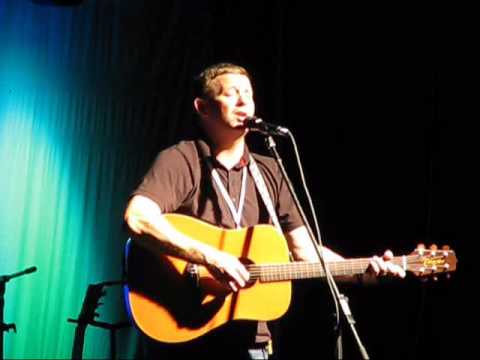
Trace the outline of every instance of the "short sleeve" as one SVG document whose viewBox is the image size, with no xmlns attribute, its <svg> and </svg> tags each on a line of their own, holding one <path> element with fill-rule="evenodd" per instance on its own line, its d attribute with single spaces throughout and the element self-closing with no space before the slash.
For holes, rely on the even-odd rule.
<svg viewBox="0 0 480 360">
<path fill-rule="evenodd" d="M 141 195 L 147 197 L 156 202 L 163 213 L 173 212 L 181 206 L 191 194 L 193 190 L 193 175 L 191 163 L 183 153 L 176 147 L 171 147 L 159 153 L 137 189 L 131 195 Z"/>
<path fill-rule="evenodd" d="M 277 212 L 280 223 L 284 232 L 287 233 L 303 225 L 303 221 L 302 220 L 299 212 L 296 206 L 293 198 L 286 182 L 279 171 L 278 175 L 280 179 L 279 193 L 277 207 Z"/>
</svg>

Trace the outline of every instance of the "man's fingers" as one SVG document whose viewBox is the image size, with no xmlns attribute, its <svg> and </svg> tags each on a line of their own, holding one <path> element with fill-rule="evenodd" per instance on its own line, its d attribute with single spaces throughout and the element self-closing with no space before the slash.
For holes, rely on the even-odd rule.
<svg viewBox="0 0 480 360">
<path fill-rule="evenodd" d="M 388 268 L 388 272 L 393 274 L 394 275 L 399 276 L 403 278 L 406 276 L 406 271 L 405 273 L 404 269 L 397 265 L 392 263 L 389 263 L 387 264 Z"/>
<path fill-rule="evenodd" d="M 388 261 L 392 260 L 394 256 L 392 251 L 391 250 L 387 250 L 387 252 L 386 250 L 383 256 L 383 260 Z"/>
<path fill-rule="evenodd" d="M 399 266 L 395 264 L 391 261 L 394 257 L 392 252 L 388 249 L 381 258 L 377 256 L 373 256 L 370 265 L 373 272 L 377 275 L 385 275 L 389 274 L 402 277 L 403 279 L 406 275 L 404 269 Z"/>
<path fill-rule="evenodd" d="M 234 281 L 233 282 L 237 284 L 238 284 L 239 287 L 242 288 L 245 286 L 246 282 L 242 276 L 241 277 L 240 273 L 235 271 L 230 277 L 233 278 Z M 231 280 L 230 282 L 232 282 Z"/>
<path fill-rule="evenodd" d="M 386 262 L 387 269 L 387 273 L 390 273 L 394 275 L 399 276 L 403 278 L 406 276 L 405 270 L 401 267 L 390 261 L 394 259 L 394 257 L 393 252 L 390 250 L 386 250 L 383 256 L 383 260 Z"/>
<path fill-rule="evenodd" d="M 232 291 L 237 292 L 239 290 L 234 281 L 229 281 L 229 283 L 228 284 Z"/>
<path fill-rule="evenodd" d="M 250 274 L 249 272 L 244 265 L 240 262 L 239 261 L 240 267 L 240 274 L 242 278 L 245 282 L 248 282 L 250 278 Z"/>
<path fill-rule="evenodd" d="M 223 253 L 217 253 L 215 261 L 211 266 L 212 273 L 216 279 L 224 284 L 234 291 L 237 291 L 241 288 L 245 287 L 250 277 L 250 275 L 248 271 L 242 263 L 235 257 L 229 254 Z"/>
<path fill-rule="evenodd" d="M 380 267 L 379 266 L 375 261 L 376 256 L 374 256 L 372 261 L 370 261 L 370 265 L 373 271 L 376 275 L 378 275 L 380 271 Z"/>
<path fill-rule="evenodd" d="M 231 280 L 233 279 L 236 284 L 242 289 L 246 284 L 249 279 L 250 275 L 248 271 L 245 267 L 239 260 L 232 256 L 232 261 L 225 269 L 226 276 Z"/>
<path fill-rule="evenodd" d="M 377 256 L 374 256 L 373 258 L 375 263 L 377 264 L 379 268 L 379 272 L 384 273 L 385 273 L 389 270 L 388 269 L 387 265 L 383 259 Z"/>
</svg>

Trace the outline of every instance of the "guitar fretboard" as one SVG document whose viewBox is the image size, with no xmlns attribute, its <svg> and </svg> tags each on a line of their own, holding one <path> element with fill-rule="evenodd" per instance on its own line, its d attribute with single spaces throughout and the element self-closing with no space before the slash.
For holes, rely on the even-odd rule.
<svg viewBox="0 0 480 360">
<path fill-rule="evenodd" d="M 259 280 L 262 282 L 287 281 L 285 280 L 303 279 L 325 277 L 325 272 L 320 262 L 293 262 L 284 264 L 273 264 L 251 265 L 247 266 L 252 280 Z M 328 262 L 327 265 L 333 276 L 350 276 L 364 273 L 367 269 L 370 263 L 370 258 L 359 258 L 332 262 Z M 402 256 L 396 257 L 391 261 L 407 270 L 409 261 L 415 256 Z"/>
</svg>

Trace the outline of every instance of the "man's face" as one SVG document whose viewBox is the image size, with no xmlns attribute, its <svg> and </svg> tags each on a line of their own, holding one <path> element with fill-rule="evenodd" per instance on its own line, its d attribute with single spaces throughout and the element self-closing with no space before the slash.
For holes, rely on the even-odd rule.
<svg viewBox="0 0 480 360">
<path fill-rule="evenodd" d="M 245 118 L 254 115 L 255 109 L 252 86 L 248 77 L 240 74 L 224 74 L 217 77 L 213 80 L 213 86 L 215 90 L 213 98 L 209 102 L 209 117 L 211 121 L 216 121 L 231 128 L 243 128 Z"/>
</svg>

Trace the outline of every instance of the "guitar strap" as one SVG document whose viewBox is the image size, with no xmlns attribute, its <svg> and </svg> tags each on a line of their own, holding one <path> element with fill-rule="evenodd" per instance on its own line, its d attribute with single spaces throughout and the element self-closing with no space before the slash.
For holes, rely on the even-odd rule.
<svg viewBox="0 0 480 360">
<path fill-rule="evenodd" d="M 249 170 L 254 180 L 256 187 L 260 194 L 274 225 L 280 233 L 283 233 L 271 198 L 263 177 L 261 174 L 257 164 L 252 155 L 250 153 L 249 164 Z"/>
</svg>

